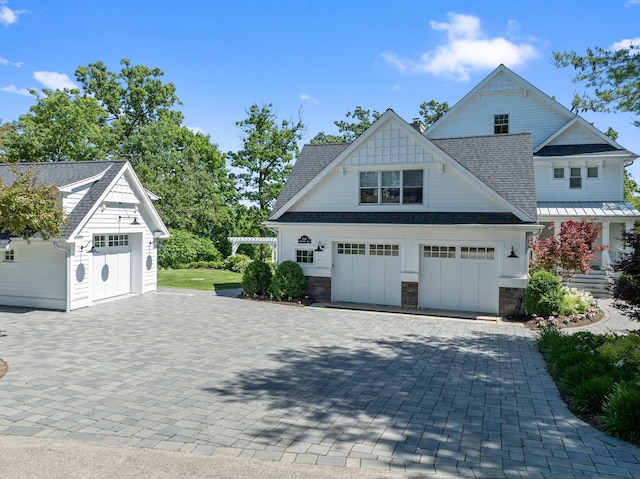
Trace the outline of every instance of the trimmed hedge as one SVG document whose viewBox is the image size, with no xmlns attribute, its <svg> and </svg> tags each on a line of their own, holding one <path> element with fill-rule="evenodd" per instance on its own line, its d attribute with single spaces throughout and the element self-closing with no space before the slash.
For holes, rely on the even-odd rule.
<svg viewBox="0 0 640 479">
<path fill-rule="evenodd" d="M 539 270 L 529 280 L 528 285 L 525 291 L 524 300 L 525 308 L 528 314 L 534 314 L 541 317 L 546 317 L 559 315 L 563 305 L 563 301 L 565 293 L 562 287 L 560 280 L 553 274 L 543 270 Z"/>
<path fill-rule="evenodd" d="M 256 294 L 260 295 L 264 295 L 269 292 L 272 282 L 272 268 L 267 264 L 261 261 L 256 260 L 251 262 L 244 270 L 242 283 L 244 292 L 250 295 Z"/>
<path fill-rule="evenodd" d="M 277 266 L 271 287 L 271 292 L 278 298 L 300 298 L 306 295 L 306 279 L 302 270 L 298 263 L 289 260 L 281 263 Z"/>
</svg>

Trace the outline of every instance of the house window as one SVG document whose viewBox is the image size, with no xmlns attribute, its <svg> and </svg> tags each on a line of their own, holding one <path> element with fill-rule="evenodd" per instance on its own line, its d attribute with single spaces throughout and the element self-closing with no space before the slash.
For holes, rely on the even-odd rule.
<svg viewBox="0 0 640 479">
<path fill-rule="evenodd" d="M 581 187 L 581 168 L 577 167 L 579 168 L 570 168 L 570 188 L 573 189 L 580 189 Z"/>
<path fill-rule="evenodd" d="M 314 259 L 313 258 L 313 253 L 315 253 L 311 250 L 296 250 L 296 262 L 299 263 L 304 263 L 306 264 L 313 263 Z"/>
<path fill-rule="evenodd" d="M 101 248 L 105 247 L 106 243 L 105 238 L 107 237 L 104 235 L 94 235 L 93 238 L 93 247 L 97 248 Z"/>
<path fill-rule="evenodd" d="M 509 114 L 498 114 L 494 116 L 494 134 L 505 134 L 509 132 Z"/>
<path fill-rule="evenodd" d="M 564 179 L 565 176 L 564 175 L 565 171 L 564 168 L 554 168 L 553 171 L 553 178 L 556 179 Z"/>
<path fill-rule="evenodd" d="M 108 246 L 110 247 L 127 246 L 128 244 L 128 235 L 124 234 L 116 234 L 112 235 L 108 235 Z"/>
<path fill-rule="evenodd" d="M 3 261 L 6 262 L 15 262 L 15 254 L 13 249 L 9 250 L 5 250 L 4 253 Z"/>
<path fill-rule="evenodd" d="M 495 252 L 494 248 L 490 247 L 461 247 L 461 259 L 470 259 L 491 260 L 495 259 Z"/>
<path fill-rule="evenodd" d="M 426 258 L 456 258 L 456 248 L 453 246 L 448 246 L 430 245 L 423 247 L 423 256 Z"/>
<path fill-rule="evenodd" d="M 359 182 L 360 194 L 360 204 L 422 204 L 423 200 L 423 170 L 391 170 L 389 171 L 374 171 L 360 172 Z"/>
<path fill-rule="evenodd" d="M 588 167 L 587 170 L 587 178 L 598 178 L 598 167 Z"/>
<path fill-rule="evenodd" d="M 337 243 L 337 254 L 346 254 L 365 255 L 365 244 Z"/>
<path fill-rule="evenodd" d="M 370 244 L 369 251 L 370 255 L 385 256 L 399 256 L 399 245 L 377 244 Z"/>
</svg>

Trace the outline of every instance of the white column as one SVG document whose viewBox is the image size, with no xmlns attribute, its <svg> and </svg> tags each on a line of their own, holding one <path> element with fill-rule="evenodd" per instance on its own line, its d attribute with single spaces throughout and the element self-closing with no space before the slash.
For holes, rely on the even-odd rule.
<svg viewBox="0 0 640 479">
<path fill-rule="evenodd" d="M 602 230 L 600 235 L 601 237 L 601 246 L 610 246 L 610 222 L 602 222 Z M 600 253 L 602 259 L 601 262 L 602 267 L 607 268 L 609 265 L 607 259 L 611 255 L 604 254 Z"/>
</svg>

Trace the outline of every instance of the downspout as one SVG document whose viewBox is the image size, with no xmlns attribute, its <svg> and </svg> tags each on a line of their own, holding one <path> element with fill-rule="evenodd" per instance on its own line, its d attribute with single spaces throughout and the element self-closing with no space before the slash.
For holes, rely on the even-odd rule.
<svg viewBox="0 0 640 479">
<path fill-rule="evenodd" d="M 59 250 L 64 252 L 66 256 L 66 284 L 65 288 L 66 294 L 65 292 L 66 297 L 65 301 L 67 314 L 70 310 L 70 279 L 71 275 L 70 270 L 70 251 L 65 248 L 59 246 L 57 240 L 54 240 L 53 243 L 54 247 Z"/>
</svg>

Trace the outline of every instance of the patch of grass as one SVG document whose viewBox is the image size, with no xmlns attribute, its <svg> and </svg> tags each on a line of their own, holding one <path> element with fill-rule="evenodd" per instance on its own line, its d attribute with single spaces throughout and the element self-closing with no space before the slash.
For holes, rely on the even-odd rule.
<svg viewBox="0 0 640 479">
<path fill-rule="evenodd" d="M 164 269 L 158 271 L 158 287 L 165 288 L 177 288 L 203 290 L 218 290 L 242 288 L 242 274 L 225 270 L 209 269 Z"/>
</svg>

